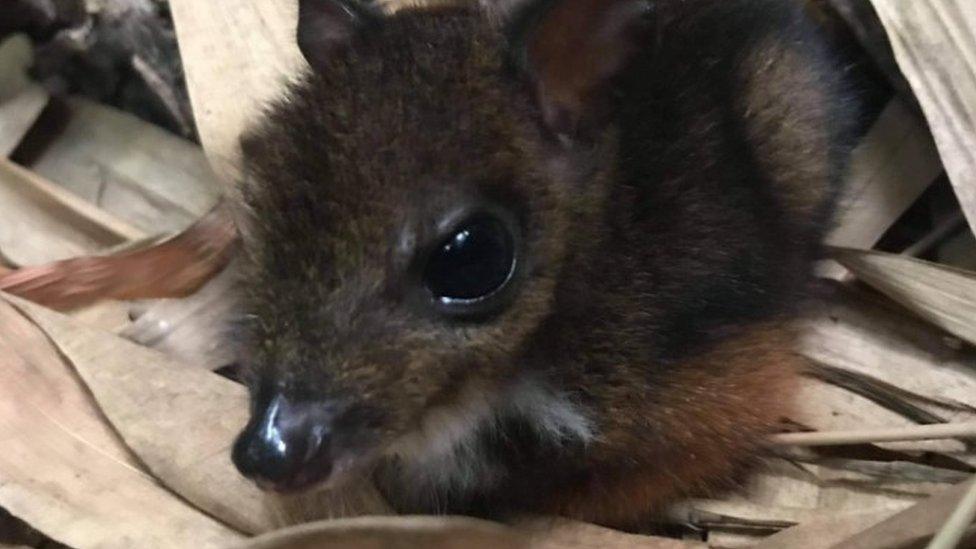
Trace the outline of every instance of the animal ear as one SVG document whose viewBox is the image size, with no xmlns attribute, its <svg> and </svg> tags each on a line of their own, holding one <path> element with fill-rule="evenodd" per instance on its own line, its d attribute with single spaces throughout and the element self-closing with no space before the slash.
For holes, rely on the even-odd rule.
<svg viewBox="0 0 976 549">
<path fill-rule="evenodd" d="M 378 17 L 358 0 L 299 0 L 299 7 L 297 35 L 298 46 L 303 55 L 312 67 L 316 69 L 325 66 L 334 54 L 349 46 L 363 28 L 374 22 Z"/>
<path fill-rule="evenodd" d="M 532 7 L 521 23 L 524 35 L 521 39 L 522 60 L 535 88 L 535 92 L 547 127 L 560 138 L 574 138 L 604 121 L 610 104 L 610 82 L 631 60 L 642 44 L 651 26 L 654 5 L 653 0 L 549 0 Z"/>
</svg>

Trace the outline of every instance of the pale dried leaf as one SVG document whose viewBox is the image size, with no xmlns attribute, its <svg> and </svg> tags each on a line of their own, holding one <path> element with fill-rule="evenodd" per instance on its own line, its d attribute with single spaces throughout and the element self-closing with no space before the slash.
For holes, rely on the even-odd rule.
<svg viewBox="0 0 976 549">
<path fill-rule="evenodd" d="M 196 145 L 130 114 L 80 98 L 70 98 L 66 103 L 65 125 L 32 162 L 30 168 L 106 211 L 150 234 L 181 231 L 208 211 L 218 201 L 220 188 L 202 150 Z"/>
<path fill-rule="evenodd" d="M 791 417 L 796 423 L 821 431 L 852 430 L 867 426 L 890 427 L 907 427 L 915 425 L 913 421 L 862 396 L 815 379 L 803 379 L 798 390 L 796 411 Z M 879 444 L 884 448 L 909 452 L 936 452 L 952 456 L 976 466 L 976 457 L 963 442 L 952 440 L 897 442 Z"/>
<path fill-rule="evenodd" d="M 88 326 L 98 329 L 111 332 L 118 332 L 131 325 L 130 314 L 130 303 L 112 300 L 107 300 L 71 310 L 68 314 L 77 321 Z"/>
<path fill-rule="evenodd" d="M 788 452 L 777 452 L 785 459 L 770 459 L 742 488 L 720 500 L 693 500 L 673 508 L 669 516 L 675 522 L 692 524 L 711 533 L 716 532 L 723 544 L 732 543 L 738 534 L 748 533 L 743 542 L 763 529 L 767 532 L 797 523 L 823 526 L 834 522 L 848 526 L 847 534 L 855 532 L 858 520 L 849 521 L 848 517 L 869 512 L 877 515 L 878 522 L 886 516 L 905 509 L 968 477 L 969 473 L 913 461 L 914 455 L 887 451 L 872 452 L 869 448 L 863 447 L 851 453 L 859 458 L 824 457 L 840 455 L 836 450 L 826 454 L 806 449 L 792 449 Z M 806 530 L 799 530 L 796 536 L 804 540 Z M 837 542 L 847 536 L 835 536 L 830 540 Z M 788 547 L 804 547 L 799 543 Z M 830 543 L 815 545 L 822 548 Z"/>
<path fill-rule="evenodd" d="M 916 493 L 927 493 L 931 495 L 934 485 L 941 484 L 954 484 L 966 480 L 968 474 L 955 469 L 948 469 L 920 463 L 893 460 L 879 461 L 826 457 L 828 458 L 817 458 L 807 461 L 819 465 L 824 469 L 853 473 L 855 477 L 859 477 L 864 482 L 884 488 L 884 483 L 898 483 L 908 487 L 915 482 L 924 489 L 912 491 Z"/>
<path fill-rule="evenodd" d="M 814 519 L 784 530 L 769 537 L 754 546 L 754 549 L 827 549 L 860 532 L 886 519 L 895 514 L 897 510 L 877 510 L 854 514 L 838 516 L 826 516 Z"/>
<path fill-rule="evenodd" d="M 942 482 L 922 482 L 893 478 L 885 478 L 832 467 L 825 465 L 806 465 L 815 471 L 818 484 L 821 488 L 819 496 L 819 508 L 829 512 L 841 511 L 858 513 L 866 510 L 901 509 L 909 506 L 946 488 L 950 484 Z"/>
<path fill-rule="evenodd" d="M 523 520 L 516 523 L 518 530 L 529 535 L 532 549 L 561 549 L 566 548 L 595 549 L 703 549 L 707 546 L 703 543 L 651 536 L 631 534 L 583 522 L 559 518 L 537 518 Z"/>
<path fill-rule="evenodd" d="M 832 549 L 889 549 L 893 547 L 906 547 L 926 540 L 936 533 L 969 490 L 972 483 L 976 481 L 970 481 L 952 487 L 932 497 L 890 517 L 871 527 L 833 546 Z"/>
<path fill-rule="evenodd" d="M 246 422 L 248 409 L 246 388 L 207 371 L 178 364 L 161 354 L 118 337 L 83 326 L 59 314 L 22 300 L 11 298 L 16 306 L 38 324 L 73 365 L 94 396 L 100 408 L 128 445 L 161 481 L 208 513 L 245 532 L 259 533 L 306 516 L 293 516 L 296 510 L 276 497 L 259 490 L 236 471 L 230 460 L 230 449 L 234 438 Z M 318 518 L 333 513 L 375 514 L 387 511 L 381 499 L 371 486 L 354 487 L 338 495 L 342 499 L 333 504 L 350 506 L 339 510 L 324 508 L 328 503 L 313 495 L 307 498 L 308 505 L 324 505 L 320 508 L 296 509 L 306 515 L 314 512 Z"/>
<path fill-rule="evenodd" d="M 142 237 L 141 232 L 33 173 L 5 159 L 0 158 L 0 214 L 4 221 L 0 226 L 0 250 L 5 257 L 17 265 L 34 265 L 89 253 Z"/>
<path fill-rule="evenodd" d="M 26 71 L 32 60 L 32 56 L 30 40 L 25 35 L 16 35 L 6 38 L 0 45 L 0 157 L 6 157 L 15 149 L 32 126 L 48 102 L 48 93 L 39 85 L 30 81 L 26 75 Z"/>
<path fill-rule="evenodd" d="M 840 211 L 835 227 L 825 240 L 831 245 L 865 248 L 872 247 L 890 227 L 936 179 L 943 170 L 934 142 L 924 123 L 901 99 L 895 98 L 885 108 L 869 132 L 853 152 L 840 201 Z"/>
<path fill-rule="evenodd" d="M 914 425 L 912 421 L 862 396 L 843 388 L 832 385 L 818 379 L 802 378 L 798 390 L 796 411 L 790 416 L 795 422 L 809 428 L 823 431 L 853 429 L 859 426 L 872 425 L 907 426 Z"/>
<path fill-rule="evenodd" d="M 976 273 L 944 266 L 904 256 L 872 251 L 848 249 L 836 249 L 834 253 L 836 259 L 857 275 L 862 280 L 932 323 L 971 343 L 976 344 L 976 286 Z"/>
<path fill-rule="evenodd" d="M 237 549 L 315 549 L 327 547 L 331 549 L 382 549 L 392 547 L 403 549 L 470 549 L 529 548 L 529 541 L 511 529 L 499 524 L 471 518 L 404 516 L 400 517 L 363 517 L 319 522 L 301 525 L 260 536 L 238 546 Z"/>
<path fill-rule="evenodd" d="M 968 531 L 976 524 L 976 482 L 971 482 L 967 491 L 957 505 L 951 515 L 930 543 L 927 549 L 954 549 L 963 545 L 959 545 L 967 535 Z"/>
<path fill-rule="evenodd" d="M 767 533 L 760 531 L 736 530 L 728 530 L 716 529 L 709 531 L 708 535 L 709 543 L 709 547 L 716 549 L 744 549 L 753 547 L 760 541 L 766 537 Z"/>
<path fill-rule="evenodd" d="M 215 167 L 227 182 L 233 180 L 240 155 L 238 137 L 266 103 L 280 94 L 287 79 L 296 76 L 305 66 L 294 37 L 297 18 L 297 1 L 257 0 L 244 3 L 234 0 L 170 0 L 191 102 L 203 146 Z"/>
<path fill-rule="evenodd" d="M 774 507 L 757 504 L 740 497 L 733 497 L 723 500 L 692 500 L 684 502 L 671 511 L 670 516 L 677 518 L 684 522 L 708 529 L 716 527 L 759 527 L 771 529 L 780 529 L 817 517 L 823 516 L 825 512 L 812 508 L 792 507 Z"/>
<path fill-rule="evenodd" d="M 941 482 L 925 482 L 893 476 L 885 477 L 810 463 L 794 464 L 781 460 L 770 460 L 764 470 L 753 475 L 742 489 L 724 499 L 694 500 L 675 506 L 668 515 L 672 520 L 693 525 L 703 529 L 763 530 L 767 532 L 790 527 L 796 524 L 863 513 L 867 510 L 896 512 L 909 507 L 949 485 Z"/>
<path fill-rule="evenodd" d="M 884 380 L 862 373 L 817 363 L 811 363 L 806 374 L 860 395 L 917 423 L 926 424 L 945 422 L 944 414 L 935 413 L 923 407 L 925 405 L 943 410 L 949 410 L 957 412 L 974 413 L 973 409 L 963 404 L 919 394 L 898 387 Z"/>
<path fill-rule="evenodd" d="M 5 302 L 0 300 L 0 432 L 4 447 L 0 455 L 0 505 L 48 535 L 76 547 L 224 547 L 241 536 L 189 507 L 161 487 L 144 472 L 112 429 L 105 422 L 82 382 L 40 331 Z"/>
<path fill-rule="evenodd" d="M 807 324 L 801 349 L 804 354 L 817 362 L 867 375 L 924 398 L 912 403 L 949 421 L 976 421 L 976 357 L 965 350 L 948 344 L 944 333 L 890 305 L 861 292 L 842 290 L 830 306 L 814 315 Z M 810 384 L 803 387 L 804 394 L 800 401 L 798 422 L 820 430 L 840 430 L 880 427 L 908 426 L 914 423 L 864 398 L 844 390 Z M 976 456 L 958 441 L 884 443 L 885 448 L 908 450 L 932 450 L 948 452 L 976 466 Z M 926 399 L 944 402 L 951 406 L 933 406 Z"/>
<path fill-rule="evenodd" d="M 976 4 L 970 0 L 931 0 L 925 1 L 871 0 L 885 28 L 901 70 L 912 87 L 926 116 L 959 201 L 971 227 L 976 228 Z"/>
</svg>

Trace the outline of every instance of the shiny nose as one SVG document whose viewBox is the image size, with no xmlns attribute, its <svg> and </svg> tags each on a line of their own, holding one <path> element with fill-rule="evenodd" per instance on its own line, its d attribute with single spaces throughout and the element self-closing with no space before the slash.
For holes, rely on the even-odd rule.
<svg viewBox="0 0 976 549">
<path fill-rule="evenodd" d="M 310 401 L 292 401 L 282 395 L 275 395 L 263 410 L 257 410 L 234 444 L 232 459 L 238 470 L 263 488 L 281 491 L 292 491 L 299 490 L 326 479 L 331 473 L 333 464 L 330 449 L 332 414 L 330 407 L 320 402 Z"/>
</svg>

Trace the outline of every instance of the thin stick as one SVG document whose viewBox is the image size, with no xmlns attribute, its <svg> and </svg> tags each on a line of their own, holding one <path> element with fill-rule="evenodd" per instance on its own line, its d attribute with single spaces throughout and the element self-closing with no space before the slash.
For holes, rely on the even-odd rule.
<svg viewBox="0 0 976 549">
<path fill-rule="evenodd" d="M 914 243 L 908 246 L 899 253 L 903 255 L 917 257 L 926 253 L 948 237 L 961 230 L 966 226 L 966 219 L 961 211 L 957 211 L 937 224 L 930 232 Z"/>
<path fill-rule="evenodd" d="M 966 532 L 976 519 L 976 482 L 973 482 L 964 496 L 943 526 L 930 542 L 926 549 L 953 549 L 957 548 Z"/>
<path fill-rule="evenodd" d="M 816 446 L 829 445 L 845 445 L 880 442 L 889 442 L 919 440 L 928 440 L 952 438 L 976 438 L 976 422 L 962 422 L 957 423 L 912 426 L 908 427 L 862 430 L 791 433 L 776 434 L 770 437 L 771 442 L 778 445 Z"/>
</svg>

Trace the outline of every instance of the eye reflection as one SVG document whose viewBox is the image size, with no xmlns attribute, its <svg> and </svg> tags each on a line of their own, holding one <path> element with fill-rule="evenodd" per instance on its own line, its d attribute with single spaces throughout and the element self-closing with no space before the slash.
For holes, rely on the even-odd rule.
<svg viewBox="0 0 976 549">
<path fill-rule="evenodd" d="M 505 225 L 493 217 L 479 216 L 463 224 L 435 250 L 429 259 L 425 271 L 425 284 L 435 298 L 443 303 L 478 300 L 493 294 L 506 284 L 515 267 L 514 239 Z"/>
</svg>

